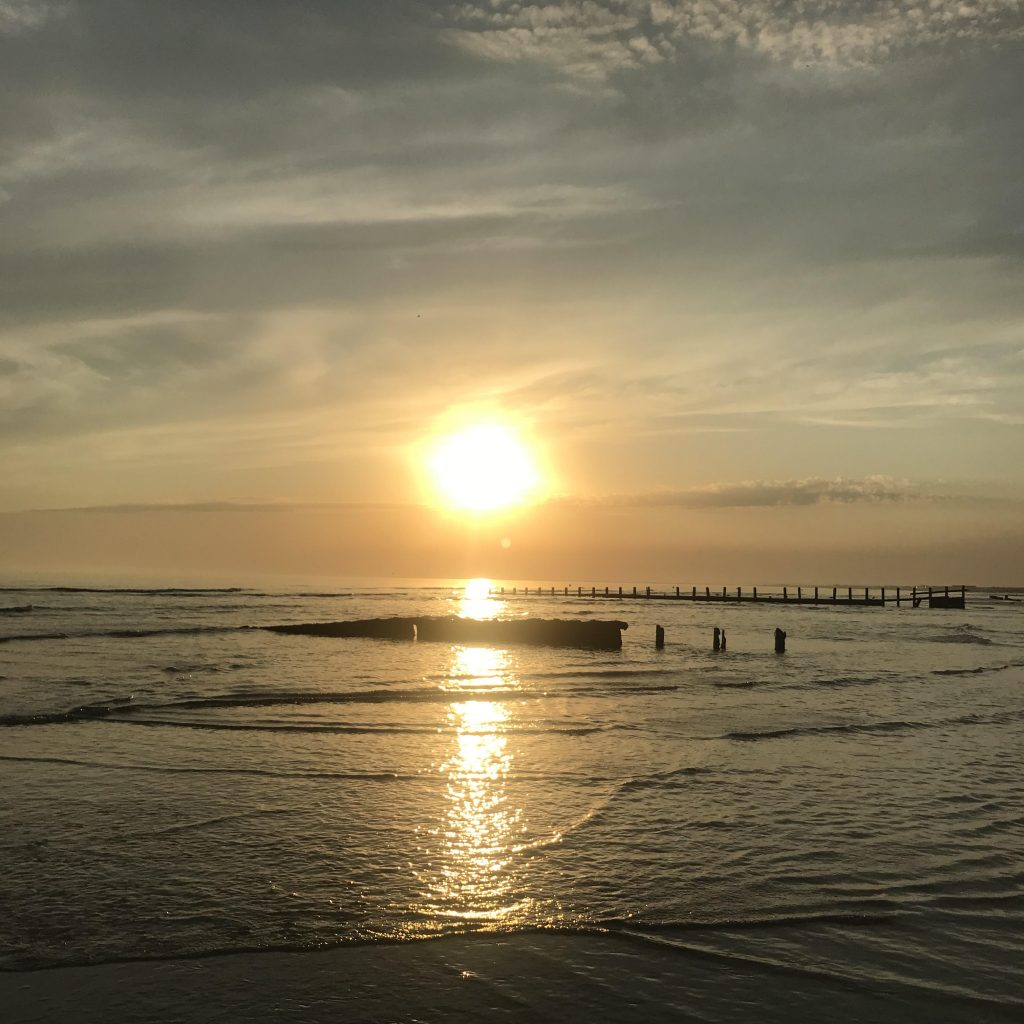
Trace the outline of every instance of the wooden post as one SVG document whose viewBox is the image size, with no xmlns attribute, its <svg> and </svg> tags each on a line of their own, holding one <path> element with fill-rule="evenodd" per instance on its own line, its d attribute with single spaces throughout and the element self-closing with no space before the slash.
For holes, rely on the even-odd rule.
<svg viewBox="0 0 1024 1024">
<path fill-rule="evenodd" d="M 869 589 L 865 587 L 864 597 L 865 595 L 865 601 L 866 603 L 869 599 Z"/>
<path fill-rule="evenodd" d="M 636 586 L 633 586 L 632 591 L 632 596 L 635 597 L 637 596 L 637 590 Z"/>
<path fill-rule="evenodd" d="M 651 595 L 651 587 L 647 585 L 646 590 L 646 598 L 649 599 Z"/>
<path fill-rule="evenodd" d="M 727 588 L 723 587 L 722 595 L 723 601 L 726 600 L 727 596 Z"/>
<path fill-rule="evenodd" d="M 883 607 L 884 607 L 885 603 L 885 587 L 881 588 L 881 599 Z"/>
<path fill-rule="evenodd" d="M 697 594 L 697 590 L 696 586 L 693 586 L 692 591 L 692 599 L 696 601 Z"/>
<path fill-rule="evenodd" d="M 579 585 L 577 588 L 577 597 L 581 597 L 582 595 L 582 589 Z"/>
<path fill-rule="evenodd" d="M 788 589 L 785 585 L 783 591 L 783 599 L 784 601 L 788 601 Z"/>
<path fill-rule="evenodd" d="M 833 587 L 832 590 L 832 601 L 834 604 L 837 600 L 837 587 Z"/>
<path fill-rule="evenodd" d="M 618 589 L 618 595 L 620 599 L 623 595 L 622 594 L 622 589 L 621 584 Z"/>
<path fill-rule="evenodd" d="M 741 587 L 737 587 L 737 601 L 741 601 L 742 599 L 742 594 Z"/>
<path fill-rule="evenodd" d="M 591 592 L 591 598 L 596 597 L 596 587 L 592 585 Z"/>
<path fill-rule="evenodd" d="M 814 603 L 817 604 L 819 599 L 819 590 L 818 586 L 815 586 L 814 591 Z"/>
<path fill-rule="evenodd" d="M 852 603 L 852 588 L 848 588 L 848 601 Z"/>
<path fill-rule="evenodd" d="M 710 591 L 709 587 L 705 587 L 705 599 L 709 601 L 710 599 Z"/>
<path fill-rule="evenodd" d="M 774 636 L 775 644 L 775 653 L 780 654 L 785 653 L 786 632 L 776 627 Z"/>
<path fill-rule="evenodd" d="M 655 641 L 657 649 L 662 649 L 664 646 L 664 641 L 665 633 L 664 628 L 660 625 L 656 625 L 656 634 Z"/>
<path fill-rule="evenodd" d="M 797 598 L 798 602 L 802 602 L 802 587 L 798 586 L 797 594 Z"/>
<path fill-rule="evenodd" d="M 756 601 L 758 600 L 757 588 L 756 585 L 753 589 L 753 600 Z"/>
<path fill-rule="evenodd" d="M 606 597 L 610 596 L 609 595 L 609 588 L 610 587 L 606 586 L 604 592 Z"/>
<path fill-rule="evenodd" d="M 896 591 L 896 605 L 898 608 L 901 607 L 901 588 L 897 586 Z"/>
<path fill-rule="evenodd" d="M 675 591 L 677 600 L 680 596 L 680 590 L 679 586 L 676 586 Z"/>
<path fill-rule="evenodd" d="M 947 585 L 945 588 L 945 598 L 948 604 L 949 596 L 949 589 Z"/>
</svg>

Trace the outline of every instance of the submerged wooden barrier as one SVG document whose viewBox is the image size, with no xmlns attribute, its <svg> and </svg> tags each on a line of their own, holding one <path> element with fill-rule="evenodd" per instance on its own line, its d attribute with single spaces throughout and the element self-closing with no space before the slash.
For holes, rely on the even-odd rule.
<svg viewBox="0 0 1024 1024">
<path fill-rule="evenodd" d="M 440 641 L 454 643 L 489 643 L 576 647 L 594 649 L 619 649 L 622 645 L 621 632 L 629 627 L 626 622 L 615 620 L 584 620 L 538 619 L 493 620 L 464 618 L 452 616 L 420 616 L 267 626 L 262 628 L 278 633 L 328 637 L 355 637 L 400 640 Z"/>
</svg>

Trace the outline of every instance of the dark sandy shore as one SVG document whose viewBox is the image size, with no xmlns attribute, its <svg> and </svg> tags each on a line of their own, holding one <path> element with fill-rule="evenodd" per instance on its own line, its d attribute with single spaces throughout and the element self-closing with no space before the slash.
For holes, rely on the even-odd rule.
<svg viewBox="0 0 1024 1024">
<path fill-rule="evenodd" d="M 884 992 L 846 979 L 793 971 L 782 972 L 742 960 L 711 957 L 611 936 L 574 936 L 542 933 L 504 937 L 453 938 L 397 945 L 350 947 L 310 952 L 237 954 L 190 960 L 139 962 L 0 974 L 0 1004 L 7 1024 L 60 1021 L 72 1024 L 123 1022 L 273 1021 L 344 1024 L 353 1022 L 516 1021 L 586 1022 L 719 1021 L 979 1021 L 1011 1019 L 1003 1007 L 952 1003 L 936 992 L 894 987 Z"/>
</svg>

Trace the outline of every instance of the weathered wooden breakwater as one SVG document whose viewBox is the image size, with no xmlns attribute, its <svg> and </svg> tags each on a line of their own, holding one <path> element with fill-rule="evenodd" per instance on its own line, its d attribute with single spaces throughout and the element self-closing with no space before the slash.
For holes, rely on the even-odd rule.
<svg viewBox="0 0 1024 1024">
<path fill-rule="evenodd" d="M 417 616 L 268 626 L 263 628 L 277 633 L 327 637 L 354 637 L 401 640 L 438 641 L 453 643 L 508 643 L 544 646 L 560 646 L 593 649 L 619 649 L 622 645 L 621 632 L 629 627 L 624 621 L 610 620 L 517 619 L 513 620 L 464 618 L 453 616 Z"/>
<path fill-rule="evenodd" d="M 873 587 L 833 586 L 796 586 L 715 588 L 691 586 L 658 590 L 651 587 L 548 586 L 500 587 L 491 589 L 490 594 L 495 597 L 582 597 L 622 600 L 648 600 L 729 603 L 760 603 L 857 607 L 875 607 L 896 606 L 960 609 L 966 607 L 966 584 L 953 586 L 877 586 Z"/>
</svg>

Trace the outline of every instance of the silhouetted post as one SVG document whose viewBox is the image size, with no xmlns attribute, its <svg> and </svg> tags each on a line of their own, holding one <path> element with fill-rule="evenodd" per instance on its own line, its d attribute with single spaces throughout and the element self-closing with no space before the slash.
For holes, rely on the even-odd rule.
<svg viewBox="0 0 1024 1024">
<path fill-rule="evenodd" d="M 680 590 L 679 586 L 676 586 L 675 591 L 677 600 L 680 596 Z"/>
<path fill-rule="evenodd" d="M 818 586 L 815 586 L 814 591 L 814 603 L 817 604 L 819 599 L 819 590 Z"/>
<path fill-rule="evenodd" d="M 742 591 L 741 587 L 737 587 L 737 601 L 741 601 L 742 599 Z"/>
<path fill-rule="evenodd" d="M 592 586 L 591 590 L 591 594 L 592 598 L 597 596 L 596 595 L 596 587 Z"/>
<path fill-rule="evenodd" d="M 802 587 L 798 586 L 797 591 L 797 601 L 802 604 Z"/>
<path fill-rule="evenodd" d="M 865 602 L 869 601 L 869 588 L 865 588 L 864 596 L 865 598 Z"/>
<path fill-rule="evenodd" d="M 881 600 L 883 607 L 885 606 L 885 587 L 881 588 Z"/>
<path fill-rule="evenodd" d="M 706 600 L 710 601 L 710 591 L 709 587 L 705 587 L 705 596 Z"/>
<path fill-rule="evenodd" d="M 785 653 L 786 637 L 787 636 L 786 632 L 777 627 L 774 634 L 775 650 L 777 654 Z"/>
<path fill-rule="evenodd" d="M 647 585 L 646 590 L 646 598 L 650 599 L 651 593 L 651 587 Z"/>
<path fill-rule="evenodd" d="M 753 600 L 757 602 L 758 598 L 757 586 L 753 587 Z"/>
<path fill-rule="evenodd" d="M 605 597 L 609 597 L 609 588 L 607 585 L 604 590 Z"/>
<path fill-rule="evenodd" d="M 947 585 L 945 588 L 945 598 L 948 604 L 949 596 L 949 589 Z"/>
<path fill-rule="evenodd" d="M 833 586 L 832 591 L 832 602 L 836 604 L 837 596 L 837 588 Z"/>
<path fill-rule="evenodd" d="M 852 588 L 848 588 L 848 602 L 852 602 Z"/>
<path fill-rule="evenodd" d="M 656 632 L 655 641 L 657 649 L 661 649 L 664 647 L 665 629 L 660 625 L 656 625 Z"/>
<path fill-rule="evenodd" d="M 725 652 L 727 642 L 726 637 L 726 633 L 723 627 L 721 631 L 721 650 Z"/>
<path fill-rule="evenodd" d="M 783 591 L 783 600 L 786 601 L 788 600 L 788 588 L 784 586 Z"/>
<path fill-rule="evenodd" d="M 930 585 L 928 588 L 928 595 L 927 593 L 930 608 L 931 604 L 933 593 L 933 589 Z"/>
<path fill-rule="evenodd" d="M 696 586 L 692 586 L 692 600 L 696 600 L 697 594 L 697 590 Z"/>
<path fill-rule="evenodd" d="M 632 596 L 635 597 L 637 596 L 637 590 L 636 586 L 633 586 L 632 591 Z"/>
<path fill-rule="evenodd" d="M 721 640 L 720 638 L 721 632 L 719 627 L 714 627 L 713 632 L 713 651 L 719 651 L 721 647 Z"/>
<path fill-rule="evenodd" d="M 896 603 L 897 607 L 901 607 L 901 588 L 897 586 L 896 591 Z"/>
<path fill-rule="evenodd" d="M 618 588 L 618 595 L 620 599 L 623 595 L 622 590 L 621 584 Z"/>
</svg>

